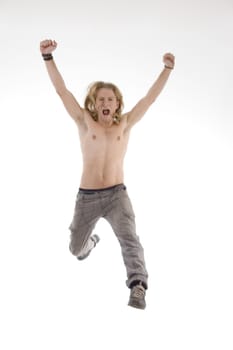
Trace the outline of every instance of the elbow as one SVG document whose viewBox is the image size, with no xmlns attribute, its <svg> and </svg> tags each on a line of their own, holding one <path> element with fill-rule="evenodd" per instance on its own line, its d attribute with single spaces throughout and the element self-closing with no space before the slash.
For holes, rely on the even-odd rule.
<svg viewBox="0 0 233 350">
<path fill-rule="evenodd" d="M 54 81 L 53 84 L 56 92 L 60 97 L 64 96 L 67 92 L 67 89 L 65 83 L 64 84 L 63 80 L 59 80 L 61 81 Z"/>
<path fill-rule="evenodd" d="M 148 95 L 146 100 L 147 102 L 148 107 L 149 107 L 155 102 L 156 98 L 156 97 L 152 95 Z"/>
<path fill-rule="evenodd" d="M 154 103 L 157 98 L 158 94 L 150 94 L 152 95 L 148 95 L 148 104 L 151 105 Z"/>
<path fill-rule="evenodd" d="M 61 97 L 63 95 L 61 90 L 56 88 L 55 90 L 58 96 Z"/>
<path fill-rule="evenodd" d="M 57 94 L 58 94 L 59 97 L 65 96 L 64 95 L 66 91 L 67 90 L 63 88 L 65 87 L 57 87 L 55 89 Z"/>
</svg>

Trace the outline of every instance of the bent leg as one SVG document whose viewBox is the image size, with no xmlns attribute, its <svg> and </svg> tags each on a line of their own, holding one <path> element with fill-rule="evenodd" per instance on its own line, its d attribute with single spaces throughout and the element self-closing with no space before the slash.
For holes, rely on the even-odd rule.
<svg viewBox="0 0 233 350">
<path fill-rule="evenodd" d="M 92 232 L 99 218 L 97 211 L 95 207 L 96 203 L 93 204 L 92 201 L 85 202 L 83 196 L 78 194 L 76 202 L 74 214 L 72 222 L 69 228 L 71 232 L 70 239 L 70 244 L 69 246 L 71 253 L 77 257 L 81 256 L 85 256 L 88 251 L 92 249 L 95 243 L 91 238 Z"/>
</svg>

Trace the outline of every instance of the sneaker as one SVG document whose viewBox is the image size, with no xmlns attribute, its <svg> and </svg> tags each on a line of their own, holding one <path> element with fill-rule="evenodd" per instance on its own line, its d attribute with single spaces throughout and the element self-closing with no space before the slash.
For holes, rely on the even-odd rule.
<svg viewBox="0 0 233 350">
<path fill-rule="evenodd" d="M 131 288 L 130 298 L 128 304 L 129 306 L 140 309 L 145 309 L 146 307 L 145 297 L 146 291 L 142 284 L 140 283 Z"/>
<path fill-rule="evenodd" d="M 77 257 L 78 260 L 83 260 L 87 258 L 91 252 L 92 250 L 100 240 L 99 236 L 95 234 L 91 236 L 90 239 L 92 242 L 91 246 L 84 254 Z"/>
</svg>

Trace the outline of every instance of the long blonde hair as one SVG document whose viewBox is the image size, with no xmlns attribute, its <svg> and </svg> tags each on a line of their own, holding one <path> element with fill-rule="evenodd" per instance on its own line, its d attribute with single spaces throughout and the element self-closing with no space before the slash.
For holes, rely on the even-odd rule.
<svg viewBox="0 0 233 350">
<path fill-rule="evenodd" d="M 97 93 L 99 89 L 104 88 L 111 89 L 114 93 L 119 104 L 119 106 L 114 115 L 113 118 L 114 123 L 119 124 L 121 120 L 122 116 L 122 111 L 124 106 L 122 94 L 117 86 L 108 82 L 98 81 L 93 83 L 89 86 L 87 96 L 86 96 L 84 104 L 85 108 L 90 114 L 95 121 L 98 121 L 98 116 L 97 112 L 95 108 L 95 105 Z"/>
</svg>

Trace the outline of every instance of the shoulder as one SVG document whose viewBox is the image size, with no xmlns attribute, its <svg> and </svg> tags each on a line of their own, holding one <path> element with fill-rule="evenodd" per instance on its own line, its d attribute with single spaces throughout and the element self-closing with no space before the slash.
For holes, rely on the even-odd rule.
<svg viewBox="0 0 233 350">
<path fill-rule="evenodd" d="M 83 118 L 84 122 L 88 125 L 95 125 L 99 123 L 92 117 L 92 116 L 88 110 L 84 109 L 83 110 Z"/>
<path fill-rule="evenodd" d="M 132 126 L 130 123 L 129 117 L 130 115 L 129 111 L 128 113 L 125 113 L 122 115 L 120 124 L 122 127 L 124 131 L 124 133 L 125 133 L 129 132 Z"/>
<path fill-rule="evenodd" d="M 83 117 L 81 120 L 77 120 L 77 124 L 79 128 L 86 129 L 86 130 L 98 128 L 98 121 L 94 120 L 94 119 L 91 115 L 86 109 L 82 109 L 82 113 Z"/>
</svg>

